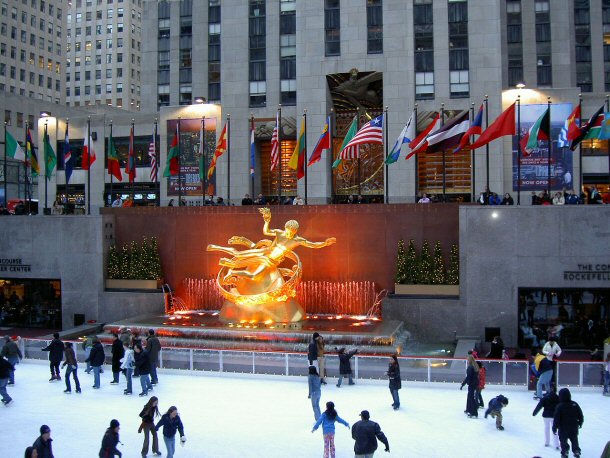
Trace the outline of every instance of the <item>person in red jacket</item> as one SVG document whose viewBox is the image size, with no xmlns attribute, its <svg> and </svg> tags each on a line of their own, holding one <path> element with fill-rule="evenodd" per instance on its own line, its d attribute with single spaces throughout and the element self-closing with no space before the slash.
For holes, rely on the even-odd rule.
<svg viewBox="0 0 610 458">
<path fill-rule="evenodd" d="M 486 378 L 486 369 L 481 362 L 477 361 L 479 367 L 479 371 L 478 375 L 479 381 L 477 392 L 478 408 L 484 408 L 485 406 L 482 396 L 481 391 L 485 388 Z"/>
</svg>

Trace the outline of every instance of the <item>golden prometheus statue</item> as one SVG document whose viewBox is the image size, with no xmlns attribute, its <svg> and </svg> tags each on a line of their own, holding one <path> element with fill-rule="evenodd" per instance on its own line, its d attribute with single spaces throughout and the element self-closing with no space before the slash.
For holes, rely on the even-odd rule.
<svg viewBox="0 0 610 458">
<path fill-rule="evenodd" d="M 336 238 L 329 238 L 323 242 L 311 242 L 297 235 L 299 226 L 297 221 L 293 220 L 286 222 L 284 229 L 270 229 L 271 213 L 270 208 L 259 208 L 264 220 L 263 235 L 273 237 L 273 240 L 263 239 L 255 243 L 243 236 L 232 236 L 227 244 L 247 246 L 245 250 L 211 244 L 207 246 L 207 251 L 218 251 L 229 254 L 231 258 L 222 257 L 219 262 L 221 268 L 217 277 L 217 284 L 225 302 L 220 313 L 220 319 L 225 322 L 293 322 L 303 320 L 305 312 L 296 299 L 297 288 L 302 276 L 302 263 L 294 251 L 299 246 L 310 248 L 322 248 L 336 242 Z M 293 262 L 291 267 L 279 267 L 287 259 Z"/>
</svg>

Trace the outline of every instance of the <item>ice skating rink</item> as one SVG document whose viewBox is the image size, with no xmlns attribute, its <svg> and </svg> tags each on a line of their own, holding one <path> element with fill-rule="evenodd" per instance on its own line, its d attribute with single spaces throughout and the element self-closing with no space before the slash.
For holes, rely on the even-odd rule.
<svg viewBox="0 0 610 458">
<path fill-rule="evenodd" d="M 176 458 L 226 457 L 297 458 L 322 457 L 323 443 L 321 428 L 312 435 L 311 431 L 314 421 L 305 378 L 204 373 L 196 374 L 158 371 L 160 382 L 151 393 L 159 398 L 159 409 L 163 414 L 172 404 L 177 406 L 185 427 L 187 441 L 184 447 L 177 444 Z M 386 455 L 381 444 L 375 455 L 405 458 L 530 458 L 536 456 L 544 458 L 559 458 L 560 453 L 553 448 L 545 448 L 541 413 L 531 417 L 536 403 L 523 387 L 503 388 L 489 386 L 482 392 L 486 404 L 492 396 L 503 394 L 509 398 L 509 406 L 503 411 L 505 431 L 496 431 L 494 419 L 484 419 L 482 409 L 479 419 L 469 419 L 464 415 L 466 391 L 459 391 L 459 385 L 402 383 L 400 411 L 393 411 L 387 381 L 358 381 L 356 386 L 335 387 L 336 379 L 329 379 L 322 392 L 321 409 L 326 401 L 334 401 L 340 416 L 353 425 L 362 409 L 370 410 L 371 419 L 378 422 L 389 440 L 391 451 Z M 102 375 L 102 390 L 92 390 L 93 376 L 83 373 L 84 365 L 78 366 L 83 394 L 64 394 L 64 381 L 48 383 L 49 375 L 48 363 L 28 361 L 17 365 L 15 386 L 8 388 L 14 401 L 10 406 L 0 406 L 0 456 L 4 458 L 22 458 L 25 447 L 35 442 L 42 424 L 50 425 L 55 458 L 97 458 L 103 433 L 113 418 L 120 420 L 120 448 L 124 458 L 140 458 L 143 435 L 137 433 L 140 422 L 139 413 L 147 398 L 137 397 L 140 390 L 139 379 L 134 379 L 134 396 L 123 396 L 124 378 L 119 385 L 110 385 L 111 375 L 108 365 Z M 583 458 L 598 458 L 610 436 L 610 397 L 602 397 L 600 390 L 574 388 L 571 397 L 582 406 L 585 421 L 580 437 Z M 354 457 L 350 430 L 337 423 L 335 440 L 337 457 Z M 165 447 L 160 435 L 160 449 L 165 457 Z"/>
</svg>

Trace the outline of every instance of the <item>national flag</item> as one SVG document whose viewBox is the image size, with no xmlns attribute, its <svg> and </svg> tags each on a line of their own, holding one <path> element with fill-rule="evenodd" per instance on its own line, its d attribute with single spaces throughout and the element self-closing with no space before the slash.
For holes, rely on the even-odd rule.
<svg viewBox="0 0 610 458">
<path fill-rule="evenodd" d="M 132 125 L 130 132 L 129 145 L 129 149 L 128 158 L 125 171 L 129 178 L 129 182 L 132 183 L 135 181 L 136 175 L 136 158 L 134 146 L 134 128 Z"/>
<path fill-rule="evenodd" d="M 550 140 L 550 110 L 547 108 L 544 112 L 530 128 L 526 136 L 527 140 L 525 143 L 525 148 L 521 148 L 525 155 L 528 155 L 533 149 L 537 148 L 539 140 Z"/>
<path fill-rule="evenodd" d="M 204 120 L 203 120 L 200 127 L 199 144 L 199 150 L 198 154 L 199 158 L 199 177 L 201 182 L 203 182 L 205 177 L 206 169 L 205 145 L 205 130 L 204 132 L 205 127 Z"/>
<path fill-rule="evenodd" d="M 276 124 L 272 134 L 271 143 L 272 147 L 270 157 L 271 160 L 270 169 L 272 171 L 279 165 L 280 159 L 280 147 L 278 139 L 278 131 L 280 123 L 279 114 L 276 114 Z"/>
<path fill-rule="evenodd" d="M 610 113 L 604 113 L 604 118 L 602 122 L 601 133 L 600 131 L 599 139 L 603 140 L 607 140 L 610 139 Z"/>
<path fill-rule="evenodd" d="M 359 157 L 359 153 L 358 146 L 364 144 L 383 144 L 383 127 L 384 115 L 381 115 L 364 124 L 356 134 L 342 149 L 339 154 L 340 159 L 353 159 Z"/>
<path fill-rule="evenodd" d="M 40 170 L 37 157 L 31 136 L 31 133 L 29 127 L 26 127 L 26 165 L 29 162 L 32 177 L 36 177 L 39 176 Z"/>
<path fill-rule="evenodd" d="M 385 161 L 386 164 L 391 164 L 396 162 L 400 156 L 402 145 L 410 143 L 414 139 L 416 135 L 416 120 L 415 118 L 416 114 L 415 109 L 411 115 L 396 141 L 389 154 Z"/>
<path fill-rule="evenodd" d="M 567 132 L 567 140 L 570 142 L 574 141 L 578 137 L 580 133 L 581 115 L 581 107 L 580 103 L 579 103 L 568 118 L 567 121 L 568 125 Z"/>
<path fill-rule="evenodd" d="M 57 158 L 55 153 L 51 145 L 48 133 L 45 126 L 45 131 L 43 139 L 44 150 L 45 170 L 45 178 L 50 179 L 53 171 L 57 163 Z"/>
<path fill-rule="evenodd" d="M 151 164 L 150 177 L 151 182 L 157 182 L 157 172 L 158 164 L 157 166 L 156 143 L 156 138 L 155 131 L 153 131 L 152 138 L 148 149 L 148 153 L 150 160 Z"/>
<path fill-rule="evenodd" d="M 250 157 L 250 173 L 251 177 L 254 177 L 255 173 L 255 130 L 254 121 L 252 118 L 251 122 L 251 126 Z"/>
<path fill-rule="evenodd" d="M 217 143 L 216 149 L 207 173 L 209 180 L 213 176 L 217 162 L 218 158 L 226 152 L 227 148 L 227 126 L 226 122 L 224 127 Z"/>
<path fill-rule="evenodd" d="M 166 168 L 165 168 L 163 176 L 166 177 L 174 176 L 179 174 L 179 128 L 177 122 L 176 127 L 176 131 L 168 153 Z"/>
<path fill-rule="evenodd" d="M 425 152 L 428 145 L 427 140 L 428 136 L 433 134 L 439 129 L 440 123 L 440 113 L 437 113 L 431 123 L 413 140 L 409 144 L 410 151 L 405 158 L 405 161 L 409 159 L 414 155 L 421 152 Z"/>
<path fill-rule="evenodd" d="M 109 137 L 108 144 L 108 165 L 107 163 L 108 170 L 108 174 L 115 177 L 118 181 L 122 181 L 122 176 L 118 153 L 114 144 L 113 138 L 111 133 Z"/>
<path fill-rule="evenodd" d="M 25 162 L 25 154 L 23 149 L 10 133 L 9 133 L 7 129 L 6 134 L 6 153 L 8 157 L 24 162 Z"/>
<path fill-rule="evenodd" d="M 305 117 L 303 116 L 302 118 L 300 134 L 296 145 L 290 160 L 288 164 L 289 167 L 297 171 L 297 180 L 303 178 L 305 173 L 304 170 L 304 164 L 306 151 L 305 150 L 305 142 L 306 130 Z"/>
<path fill-rule="evenodd" d="M 557 144 L 558 148 L 562 148 L 567 147 L 569 146 L 569 142 L 567 138 L 568 126 L 568 120 L 566 120 L 560 131 L 557 141 Z"/>
<path fill-rule="evenodd" d="M 320 161 L 323 150 L 331 148 L 330 133 L 330 116 L 329 116 L 323 128 L 322 133 L 319 138 L 317 143 L 309 159 L 308 166 L 310 166 L 319 161 Z"/>
<path fill-rule="evenodd" d="M 84 142 L 82 158 L 82 168 L 85 170 L 89 170 L 91 166 L 92 166 L 96 159 L 96 155 L 95 151 L 93 147 L 93 141 L 91 137 L 90 127 L 90 123 L 88 121 L 87 126 L 86 134 L 84 138 Z"/>
<path fill-rule="evenodd" d="M 471 149 L 476 149 L 481 147 L 500 137 L 508 135 L 515 135 L 516 126 L 515 123 L 515 111 L 516 101 L 500 114 L 492 124 L 488 126 L 486 130 L 482 132 L 481 136 L 471 145 Z"/>
<path fill-rule="evenodd" d="M 578 136 L 572 141 L 570 148 L 573 152 L 577 146 L 583 141 L 581 140 L 592 138 L 597 138 L 601 130 L 601 123 L 603 119 L 603 112 L 604 106 L 602 105 L 594 114 L 589 120 L 589 121 L 580 128 Z M 570 133 L 568 130 L 568 136 Z"/>
<path fill-rule="evenodd" d="M 459 145 L 453 152 L 457 153 L 469 145 L 471 135 L 481 135 L 482 129 L 483 103 L 480 107 L 478 112 L 468 130 L 464 135 Z"/>
<path fill-rule="evenodd" d="M 428 144 L 427 152 L 431 153 L 444 151 L 449 149 L 453 149 L 459 144 L 463 137 L 470 127 L 469 113 L 466 109 L 464 112 L 452 119 L 435 133 L 428 136 L 427 140 Z"/>
<path fill-rule="evenodd" d="M 66 123 L 65 136 L 63 156 L 64 166 L 66 185 L 68 184 L 72 173 L 73 168 L 72 159 L 69 141 L 69 125 L 70 124 Z"/>
<path fill-rule="evenodd" d="M 340 151 L 342 152 L 355 136 L 358 130 L 357 121 L 357 116 L 355 116 L 347 132 L 341 147 Z M 337 157 L 332 166 L 334 168 L 338 167 L 342 160 L 341 152 Z M 353 153 L 353 157 L 357 157 L 357 147 L 353 147 L 351 153 Z"/>
</svg>

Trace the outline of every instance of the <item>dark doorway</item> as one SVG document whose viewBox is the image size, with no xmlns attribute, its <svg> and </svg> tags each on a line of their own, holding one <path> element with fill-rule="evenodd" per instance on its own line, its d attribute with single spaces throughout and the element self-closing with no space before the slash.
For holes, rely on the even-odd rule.
<svg viewBox="0 0 610 458">
<path fill-rule="evenodd" d="M 26 328 L 38 328 L 61 329 L 62 323 L 61 298 L 61 280 L 17 279 L 0 279 L 0 322 L 2 326 Z"/>
</svg>

